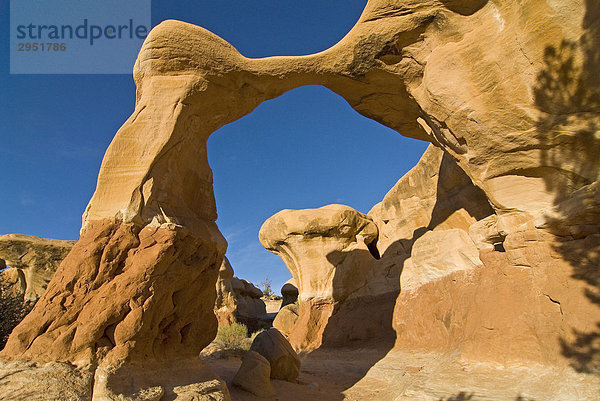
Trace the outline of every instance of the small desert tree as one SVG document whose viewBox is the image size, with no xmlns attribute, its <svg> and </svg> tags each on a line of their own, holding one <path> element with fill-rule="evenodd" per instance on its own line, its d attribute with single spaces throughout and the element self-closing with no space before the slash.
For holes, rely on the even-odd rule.
<svg viewBox="0 0 600 401">
<path fill-rule="evenodd" d="M 263 296 L 268 297 L 272 296 L 273 294 L 271 282 L 270 278 L 267 275 L 264 280 L 260 283 L 259 287 L 262 289 L 263 295 Z"/>
</svg>

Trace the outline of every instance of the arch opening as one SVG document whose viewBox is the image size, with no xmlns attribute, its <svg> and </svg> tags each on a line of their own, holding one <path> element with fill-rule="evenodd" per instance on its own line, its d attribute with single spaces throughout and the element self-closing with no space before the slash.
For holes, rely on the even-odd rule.
<svg viewBox="0 0 600 401">
<path fill-rule="evenodd" d="M 227 256 L 238 275 L 258 284 L 267 274 L 272 280 L 277 291 L 290 276 L 280 258 L 266 251 L 258 240 L 257 234 L 264 221 L 281 210 L 315 208 L 331 204 L 345 204 L 365 214 L 382 199 L 399 178 L 416 165 L 429 143 L 405 137 L 387 127 L 356 112 L 342 97 L 322 86 L 311 85 L 296 88 L 274 99 L 262 103 L 251 113 L 221 128 L 211 135 L 208 141 L 208 160 L 213 172 L 214 188 L 218 214 L 217 225 L 229 243 Z"/>
</svg>

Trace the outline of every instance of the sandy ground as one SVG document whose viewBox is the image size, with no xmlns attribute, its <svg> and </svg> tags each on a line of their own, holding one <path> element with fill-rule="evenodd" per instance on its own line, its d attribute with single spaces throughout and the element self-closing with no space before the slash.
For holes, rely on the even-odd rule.
<svg viewBox="0 0 600 401">
<path fill-rule="evenodd" d="M 266 307 L 266 311 L 268 314 L 272 313 L 276 313 L 279 311 L 282 301 L 283 300 L 264 300 Z"/>
<path fill-rule="evenodd" d="M 600 400 L 600 376 L 578 374 L 569 369 L 523 366 L 506 367 L 489 364 L 459 362 L 455 356 L 398 352 L 387 353 L 376 350 L 362 349 L 321 350 L 302 356 L 302 370 L 297 384 L 274 380 L 273 384 L 277 394 L 274 398 L 258 398 L 230 384 L 241 362 L 239 358 L 223 359 L 205 358 L 212 369 L 228 383 L 233 400 L 315 401 L 319 400 L 332 401 L 342 400 L 357 401 L 369 400 L 466 401 L 492 400 L 496 401 L 595 401 Z"/>
</svg>

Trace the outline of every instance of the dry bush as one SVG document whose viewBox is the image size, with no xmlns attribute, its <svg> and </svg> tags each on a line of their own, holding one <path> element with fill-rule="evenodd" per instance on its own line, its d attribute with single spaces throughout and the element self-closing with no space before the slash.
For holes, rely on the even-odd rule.
<svg viewBox="0 0 600 401">
<path fill-rule="evenodd" d="M 241 323 L 235 323 L 225 326 L 219 326 L 215 340 L 201 352 L 202 356 L 219 359 L 242 358 L 246 351 L 248 351 L 253 341 L 258 334 L 264 330 L 255 331 L 249 338 L 247 326 Z"/>
<path fill-rule="evenodd" d="M 216 338 L 215 339 L 215 343 L 220 350 L 235 350 L 240 349 L 245 350 L 249 349 L 248 340 L 248 331 L 246 325 L 239 323 L 232 323 L 234 324 L 223 326 L 219 326 Z"/>
</svg>

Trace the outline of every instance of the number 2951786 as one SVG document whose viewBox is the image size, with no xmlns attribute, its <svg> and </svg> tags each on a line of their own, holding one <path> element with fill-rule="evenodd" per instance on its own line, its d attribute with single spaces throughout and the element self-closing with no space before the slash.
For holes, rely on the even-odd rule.
<svg viewBox="0 0 600 401">
<path fill-rule="evenodd" d="M 50 42 L 38 42 L 40 43 L 32 42 L 20 42 L 17 46 L 17 51 L 34 52 L 57 52 L 62 51 L 62 52 L 66 51 L 66 43 Z"/>
</svg>

